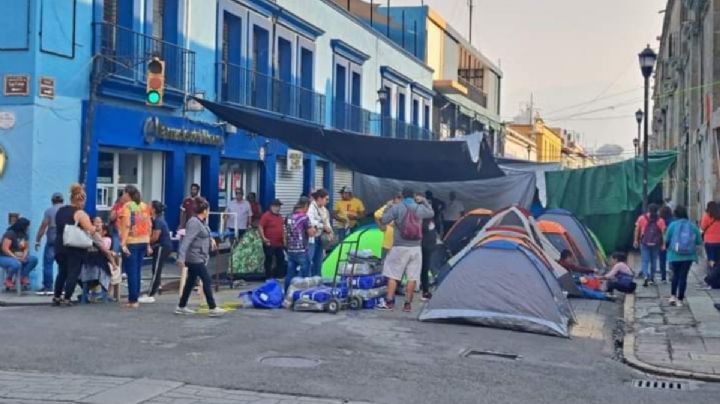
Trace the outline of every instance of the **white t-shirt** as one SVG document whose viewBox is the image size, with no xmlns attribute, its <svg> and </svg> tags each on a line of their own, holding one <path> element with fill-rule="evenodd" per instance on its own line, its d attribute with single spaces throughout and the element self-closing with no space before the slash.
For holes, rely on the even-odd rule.
<svg viewBox="0 0 720 404">
<path fill-rule="evenodd" d="M 246 200 L 238 201 L 233 199 L 228 205 L 225 213 L 235 213 L 235 215 L 228 217 L 228 228 L 238 230 L 247 230 L 249 219 L 252 214 L 251 204 Z"/>
<path fill-rule="evenodd" d="M 456 221 L 460 219 L 465 209 L 464 205 L 459 200 L 454 200 L 449 203 L 446 208 L 444 216 L 445 216 L 445 220 L 452 221 Z"/>
</svg>

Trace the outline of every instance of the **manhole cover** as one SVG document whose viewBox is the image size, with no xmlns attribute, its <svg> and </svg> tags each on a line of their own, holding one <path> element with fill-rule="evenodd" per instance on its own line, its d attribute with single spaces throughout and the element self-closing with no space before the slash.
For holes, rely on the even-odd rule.
<svg viewBox="0 0 720 404">
<path fill-rule="evenodd" d="M 270 356 L 268 357 L 264 357 L 259 360 L 259 362 L 266 365 L 275 367 L 292 368 L 308 368 L 317 366 L 322 362 L 318 360 L 300 357 L 286 356 Z"/>
<path fill-rule="evenodd" d="M 681 391 L 685 391 L 690 390 L 690 385 L 687 383 L 674 381 L 652 380 L 647 380 L 637 379 L 632 381 L 633 387 L 645 389 L 662 390 Z"/>
<path fill-rule="evenodd" d="M 474 358 L 491 357 L 504 359 L 511 360 L 517 360 L 521 358 L 521 356 L 516 354 L 510 353 L 487 350 L 477 350 L 469 349 L 471 350 L 466 350 L 461 353 L 461 356 L 467 358 Z"/>
</svg>

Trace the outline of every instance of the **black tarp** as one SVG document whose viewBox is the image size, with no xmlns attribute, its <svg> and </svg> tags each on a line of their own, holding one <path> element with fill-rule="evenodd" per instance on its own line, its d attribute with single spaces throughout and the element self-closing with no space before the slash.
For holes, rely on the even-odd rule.
<svg viewBox="0 0 720 404">
<path fill-rule="evenodd" d="M 292 117 L 250 107 L 237 107 L 198 99 L 196 100 L 221 119 L 235 126 L 266 137 L 280 140 L 291 148 L 316 155 L 333 162 L 339 163 L 353 171 L 377 177 L 411 181 L 464 181 L 502 177 L 504 173 L 495 162 L 487 143 L 481 142 L 478 160 L 474 161 L 467 142 L 461 141 L 433 141 L 401 139 L 383 137 L 331 129 Z"/>
</svg>

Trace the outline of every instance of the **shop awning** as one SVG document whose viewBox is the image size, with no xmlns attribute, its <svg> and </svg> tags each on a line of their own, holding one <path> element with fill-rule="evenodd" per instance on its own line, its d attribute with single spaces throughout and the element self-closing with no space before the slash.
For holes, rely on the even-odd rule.
<svg viewBox="0 0 720 404">
<path fill-rule="evenodd" d="M 198 99 L 196 100 L 220 118 L 238 127 L 263 136 L 279 140 L 294 149 L 313 154 L 342 165 L 354 171 L 377 177 L 413 181 L 437 182 L 442 181 L 462 181 L 500 177 L 505 174 L 496 164 L 488 145 L 484 142 L 480 144 L 478 159 L 473 159 L 469 144 L 463 141 L 432 141 L 399 139 L 360 134 L 327 128 L 292 117 L 250 107 L 239 107 Z"/>
</svg>

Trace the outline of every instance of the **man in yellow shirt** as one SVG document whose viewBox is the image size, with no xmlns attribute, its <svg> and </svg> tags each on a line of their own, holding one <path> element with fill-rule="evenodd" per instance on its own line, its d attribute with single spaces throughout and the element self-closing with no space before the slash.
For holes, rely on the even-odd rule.
<svg viewBox="0 0 720 404">
<path fill-rule="evenodd" d="M 382 250 L 382 258 L 386 257 L 385 256 L 393 246 L 394 228 L 393 223 L 386 225 L 382 224 L 381 219 L 383 215 L 385 210 L 390 203 L 384 205 L 374 212 L 374 217 L 375 221 L 378 226 L 380 230 L 384 232 L 384 236 Z M 401 195 L 396 195 L 391 202 L 394 204 L 398 203 L 403 200 Z"/>
<path fill-rule="evenodd" d="M 334 212 L 335 226 L 338 242 L 342 242 L 346 236 L 350 234 L 357 225 L 358 220 L 363 218 L 365 211 L 364 203 L 359 199 L 353 196 L 351 187 L 344 187 L 340 190 L 341 200 L 335 203 Z"/>
</svg>

